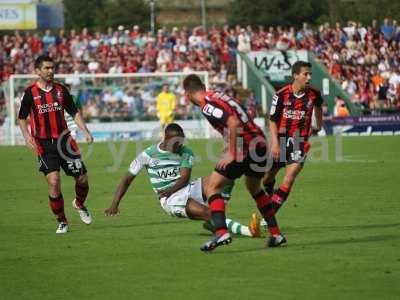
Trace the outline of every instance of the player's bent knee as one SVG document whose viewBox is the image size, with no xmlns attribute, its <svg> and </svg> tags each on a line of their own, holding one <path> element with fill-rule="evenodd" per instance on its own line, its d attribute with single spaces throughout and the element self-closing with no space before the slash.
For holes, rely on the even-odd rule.
<svg viewBox="0 0 400 300">
<path fill-rule="evenodd" d="M 54 177 L 52 178 L 48 178 L 48 184 L 49 194 L 53 196 L 57 196 L 60 192 L 60 181 L 59 177 Z"/>
<path fill-rule="evenodd" d="M 60 182 L 60 178 L 58 174 L 54 173 L 52 173 L 47 175 L 47 181 L 49 186 L 54 187 L 58 186 Z"/>
<path fill-rule="evenodd" d="M 52 190 L 50 191 L 55 192 L 59 191 L 59 182 L 55 181 L 50 181 L 48 182 L 49 190 Z"/>
</svg>

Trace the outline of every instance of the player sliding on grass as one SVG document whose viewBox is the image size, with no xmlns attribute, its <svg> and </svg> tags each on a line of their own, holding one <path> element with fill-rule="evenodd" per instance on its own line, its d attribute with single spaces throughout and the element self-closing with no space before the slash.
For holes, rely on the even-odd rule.
<svg viewBox="0 0 400 300">
<path fill-rule="evenodd" d="M 210 175 L 209 184 L 206 192 L 213 222 L 216 228 L 216 233 L 214 238 L 203 245 L 200 249 L 204 251 L 210 251 L 221 245 L 229 244 L 232 240 L 226 226 L 225 217 L 225 204 L 221 193 L 224 187 L 245 174 L 246 187 L 255 200 L 258 208 L 265 220 L 268 220 L 268 228 L 271 236 L 268 241 L 268 247 L 278 246 L 287 241 L 281 234 L 272 209 L 270 196 L 261 189 L 261 180 L 267 167 L 267 142 L 262 131 L 249 116 L 239 102 L 225 94 L 206 90 L 205 86 L 197 75 L 189 75 L 184 80 L 183 85 L 187 99 L 200 108 L 203 114 L 214 128 L 222 134 L 225 139 L 225 150 L 222 159 L 218 162 L 214 172 Z"/>
<path fill-rule="evenodd" d="M 310 148 L 309 139 L 311 132 L 317 132 L 321 130 L 322 124 L 322 100 L 320 92 L 310 87 L 310 82 L 312 74 L 311 69 L 311 64 L 303 61 L 297 61 L 292 68 L 293 83 L 285 86 L 274 95 L 270 112 L 269 123 L 269 127 L 271 138 L 271 152 L 274 162 L 272 167 L 266 174 L 263 180 L 264 188 L 272 197 L 272 202 L 276 213 L 286 200 L 297 176 L 302 169 L 308 152 Z M 277 190 L 274 192 L 275 178 L 280 169 L 286 166 L 286 172 L 283 181 Z M 311 122 L 314 109 L 315 111 L 316 123 L 316 127 L 311 130 Z"/>
<path fill-rule="evenodd" d="M 184 133 L 182 128 L 178 124 L 172 123 L 165 128 L 165 136 L 162 142 L 149 147 L 140 154 L 131 164 L 128 172 L 121 181 L 116 191 L 110 208 L 105 210 L 105 215 L 110 216 L 115 215 L 119 213 L 118 207 L 121 200 L 133 180 L 142 168 L 145 167 L 148 173 L 153 189 L 157 194 L 159 198 L 161 206 L 170 216 L 185 217 L 196 220 L 211 221 L 211 214 L 209 209 L 205 204 L 203 193 L 204 187 L 209 183 L 207 178 L 200 178 L 190 183 L 191 170 L 194 157 L 192 152 L 187 146 L 183 145 L 184 141 Z M 226 226 L 230 229 L 232 233 L 255 237 L 260 235 L 259 223 L 255 214 L 253 213 L 249 226 L 245 226 L 226 218 Z"/>
</svg>

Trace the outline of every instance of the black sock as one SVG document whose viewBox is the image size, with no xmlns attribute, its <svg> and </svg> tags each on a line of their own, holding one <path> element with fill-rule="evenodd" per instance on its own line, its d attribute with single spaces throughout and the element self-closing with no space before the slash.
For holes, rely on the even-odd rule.
<svg viewBox="0 0 400 300">
<path fill-rule="evenodd" d="M 220 236 L 228 232 L 226 224 L 225 209 L 225 204 L 224 200 L 221 195 L 222 194 L 216 194 L 209 197 L 208 201 L 211 214 L 212 223 L 214 224 L 215 228 L 216 235 Z"/>
</svg>

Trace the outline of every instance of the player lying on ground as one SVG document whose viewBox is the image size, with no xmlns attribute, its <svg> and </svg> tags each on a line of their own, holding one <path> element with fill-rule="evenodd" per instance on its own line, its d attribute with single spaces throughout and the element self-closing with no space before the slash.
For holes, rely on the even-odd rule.
<svg viewBox="0 0 400 300">
<path fill-rule="evenodd" d="M 205 186 L 208 182 L 208 178 L 200 178 L 190 183 L 191 170 L 194 157 L 192 152 L 187 146 L 183 145 L 184 141 L 184 133 L 182 128 L 178 124 L 172 123 L 165 128 L 165 133 L 163 141 L 144 150 L 131 164 L 128 172 L 121 181 L 116 191 L 110 207 L 104 211 L 108 217 L 119 213 L 118 207 L 120 202 L 133 180 L 144 166 L 148 173 L 153 189 L 159 197 L 161 206 L 170 216 L 187 217 L 194 220 L 198 220 L 211 221 L 211 213 L 205 202 L 203 195 Z M 260 235 L 259 223 L 255 214 L 253 213 L 249 226 L 245 226 L 226 218 L 226 226 L 230 229 L 232 233 L 255 237 Z"/>
<path fill-rule="evenodd" d="M 261 189 L 261 181 L 267 168 L 267 143 L 263 132 L 254 122 L 237 100 L 225 94 L 206 90 L 205 85 L 197 75 L 189 75 L 184 80 L 183 85 L 187 99 L 200 108 L 204 116 L 209 122 L 225 139 L 225 150 L 221 159 L 210 176 L 209 184 L 206 190 L 206 194 L 211 212 L 213 222 L 217 229 L 214 237 L 199 248 L 203 251 L 210 251 L 219 246 L 229 244 L 232 240 L 226 227 L 225 216 L 225 203 L 221 193 L 225 186 L 232 183 L 244 174 L 246 187 L 256 202 L 257 207 L 265 220 L 267 221 L 270 234 L 267 244 L 270 247 L 275 247 L 287 242 L 281 233 L 274 216 L 274 212 L 271 207 L 271 197 Z"/>
<path fill-rule="evenodd" d="M 78 126 L 84 132 L 87 143 L 92 143 L 93 137 L 87 128 L 83 119 L 76 107 L 71 96 L 66 87 L 54 81 L 55 64 L 50 56 L 42 55 L 35 60 L 35 70 L 40 79 L 26 89 L 22 98 L 18 119 L 26 144 L 38 154 L 39 170 L 45 175 L 48 185 L 49 205 L 59 223 L 56 233 L 66 233 L 68 229 L 68 223 L 64 211 L 64 200 L 61 192 L 60 167 L 64 170 L 66 175 L 74 177 L 75 181 L 75 198 L 72 205 L 78 212 L 82 221 L 89 225 L 92 221 L 91 215 L 84 204 L 89 190 L 87 171 L 80 154 L 77 144 L 71 136 L 64 117 L 65 110 L 71 115 Z M 29 133 L 27 117 L 30 117 L 30 131 Z"/>
<path fill-rule="evenodd" d="M 272 168 L 267 171 L 263 181 L 265 189 L 272 197 L 272 204 L 276 213 L 286 200 L 294 183 L 296 178 L 302 169 L 308 152 L 310 148 L 309 139 L 311 132 L 317 132 L 321 130 L 322 124 L 322 100 L 320 92 L 310 87 L 310 82 L 312 75 L 310 63 L 302 61 L 297 61 L 292 68 L 293 83 L 284 87 L 274 95 L 270 113 L 269 126 L 271 141 L 271 153 L 274 161 Z M 280 169 L 286 167 L 286 171 L 283 181 L 277 190 L 274 192 L 275 178 Z M 311 129 L 313 110 L 315 110 L 316 123 L 316 127 Z"/>
</svg>

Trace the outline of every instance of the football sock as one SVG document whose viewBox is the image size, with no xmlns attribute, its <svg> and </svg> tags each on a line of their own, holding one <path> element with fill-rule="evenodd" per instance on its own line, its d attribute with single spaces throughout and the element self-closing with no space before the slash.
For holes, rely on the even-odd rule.
<svg viewBox="0 0 400 300">
<path fill-rule="evenodd" d="M 270 195 L 272 195 L 274 191 L 275 179 L 273 181 L 265 183 L 264 186 L 265 191 Z"/>
<path fill-rule="evenodd" d="M 230 200 L 233 188 L 234 188 L 234 180 L 232 183 L 225 185 L 223 189 L 221 194 L 224 199 L 226 202 Z"/>
<path fill-rule="evenodd" d="M 76 201 L 77 206 L 80 208 L 84 206 L 84 203 L 88 194 L 89 189 L 89 185 L 88 184 L 82 185 L 75 183 Z"/>
<path fill-rule="evenodd" d="M 56 197 L 49 196 L 49 205 L 52 211 L 57 218 L 58 222 L 67 222 L 67 220 L 64 213 L 64 200 L 62 195 L 60 192 L 60 195 Z"/>
<path fill-rule="evenodd" d="M 261 214 L 267 223 L 268 227 L 268 229 L 271 235 L 278 235 L 280 234 L 280 230 L 276 219 L 274 215 L 275 213 L 271 197 L 263 191 L 261 189 L 261 191 L 252 197 L 256 200 L 257 208 L 258 208 Z"/>
<path fill-rule="evenodd" d="M 252 237 L 252 235 L 248 227 L 237 222 L 232 220 L 233 219 L 226 218 L 226 224 L 228 229 L 231 233 L 238 234 L 246 236 Z"/>
<path fill-rule="evenodd" d="M 211 210 L 211 215 L 212 223 L 214 224 L 215 228 L 215 232 L 217 236 L 220 236 L 228 232 L 225 219 L 226 219 L 225 214 L 225 203 L 223 198 L 221 194 L 215 194 L 211 196 L 210 196 L 208 200 L 209 206 L 210 212 Z"/>
<path fill-rule="evenodd" d="M 284 185 L 280 185 L 279 187 L 272 196 L 272 204 L 275 211 L 276 212 L 277 212 L 287 199 L 288 196 L 290 191 L 288 187 Z"/>
<path fill-rule="evenodd" d="M 209 221 L 204 221 L 203 223 L 203 227 L 204 229 L 209 231 L 213 233 L 215 233 L 215 229 L 214 225 L 213 225 L 211 220 L 207 220 Z"/>
</svg>

